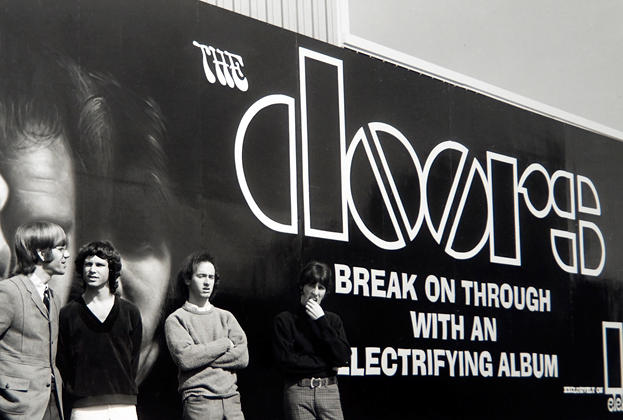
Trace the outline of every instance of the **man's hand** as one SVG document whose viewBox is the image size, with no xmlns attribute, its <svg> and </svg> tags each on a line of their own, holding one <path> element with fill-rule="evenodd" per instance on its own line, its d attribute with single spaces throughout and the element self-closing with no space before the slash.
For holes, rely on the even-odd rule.
<svg viewBox="0 0 623 420">
<path fill-rule="evenodd" d="M 325 315 L 324 311 L 320 305 L 315 301 L 311 299 L 309 299 L 305 305 L 305 310 L 308 315 L 311 319 L 316 320 Z"/>
</svg>

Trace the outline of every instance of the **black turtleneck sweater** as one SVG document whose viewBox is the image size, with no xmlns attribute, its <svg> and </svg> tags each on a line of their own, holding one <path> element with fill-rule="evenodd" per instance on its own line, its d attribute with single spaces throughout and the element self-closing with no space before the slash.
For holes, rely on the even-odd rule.
<svg viewBox="0 0 623 420">
<path fill-rule="evenodd" d="M 350 346 L 347 340 L 341 319 L 337 314 L 325 311 L 325 315 L 314 321 L 306 313 L 303 307 L 299 306 L 295 311 L 286 311 L 277 315 L 274 320 L 273 350 L 276 361 L 287 380 L 296 380 L 309 377 L 326 377 L 335 375 L 335 367 L 348 366 L 350 359 Z"/>
</svg>

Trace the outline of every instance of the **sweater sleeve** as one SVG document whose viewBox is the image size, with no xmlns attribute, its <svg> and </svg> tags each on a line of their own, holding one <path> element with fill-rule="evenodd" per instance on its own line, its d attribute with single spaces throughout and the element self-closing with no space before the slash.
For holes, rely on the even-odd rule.
<svg viewBox="0 0 623 420">
<path fill-rule="evenodd" d="M 78 316 L 72 309 L 72 302 L 71 302 L 61 309 L 59 316 L 59 330 L 57 350 L 56 360 L 56 364 L 61 374 L 63 385 L 70 395 L 74 393 L 74 383 L 75 379 L 74 362 L 72 347 L 72 339 L 73 319 Z"/>
<path fill-rule="evenodd" d="M 132 340 L 132 357 L 131 361 L 132 371 L 133 378 L 137 378 L 140 357 L 142 336 L 142 319 L 139 311 L 136 307 L 135 313 L 132 315 L 134 316 L 131 340 Z"/>
<path fill-rule="evenodd" d="M 62 311 L 61 309 L 59 317 L 59 331 L 57 347 L 57 354 L 56 363 L 58 368 L 61 372 L 64 377 L 65 373 L 64 371 L 67 364 L 66 362 L 70 359 L 66 353 L 67 351 L 67 339 L 66 335 L 67 333 L 68 327 L 65 323 L 65 318 L 63 309 Z"/>
<path fill-rule="evenodd" d="M 317 337 L 325 344 L 324 348 L 327 356 L 333 365 L 333 367 L 340 367 L 349 365 L 351 351 L 350 346 L 345 333 L 341 319 L 338 315 L 333 314 L 322 316 L 312 323 L 312 330 Z"/>
<path fill-rule="evenodd" d="M 227 369 L 241 369 L 247 367 L 249 359 L 246 335 L 240 325 L 232 314 L 228 313 L 227 323 L 228 329 L 228 338 L 233 342 L 234 346 L 233 348 L 229 349 L 212 363 L 212 367 Z"/>
<path fill-rule="evenodd" d="M 278 315 L 274 320 L 273 327 L 273 351 L 276 362 L 284 372 L 297 375 L 322 366 L 330 368 L 322 358 L 314 354 L 301 352 L 295 349 L 295 340 L 292 321 L 283 316 Z"/>
<path fill-rule="evenodd" d="M 174 313 L 168 317 L 165 323 L 165 336 L 169 350 L 173 360 L 181 370 L 189 370 L 211 365 L 213 361 L 225 353 L 229 346 L 228 339 L 224 337 L 208 343 L 203 343 L 199 344 L 195 343 L 190 334 L 181 321 Z"/>
</svg>

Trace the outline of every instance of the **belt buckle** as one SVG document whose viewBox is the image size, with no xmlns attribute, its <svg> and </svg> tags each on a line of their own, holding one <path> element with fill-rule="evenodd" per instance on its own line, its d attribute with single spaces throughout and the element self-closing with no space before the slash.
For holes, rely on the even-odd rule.
<svg viewBox="0 0 623 420">
<path fill-rule="evenodd" d="M 310 388 L 313 389 L 317 387 L 321 387 L 322 385 L 322 378 L 316 378 L 312 377 L 310 381 Z M 316 379 L 318 382 L 317 386 L 316 384 L 315 386 L 314 382 Z"/>
</svg>

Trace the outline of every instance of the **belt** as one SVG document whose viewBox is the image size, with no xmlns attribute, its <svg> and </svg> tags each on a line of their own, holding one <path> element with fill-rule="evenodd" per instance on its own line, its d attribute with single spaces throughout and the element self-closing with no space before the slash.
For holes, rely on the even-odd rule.
<svg viewBox="0 0 623 420">
<path fill-rule="evenodd" d="M 303 387 L 307 387 L 314 388 L 331 385 L 337 384 L 337 376 L 330 376 L 332 377 L 313 378 L 315 377 L 310 378 L 306 378 L 300 379 L 297 383 L 298 386 Z"/>
</svg>

